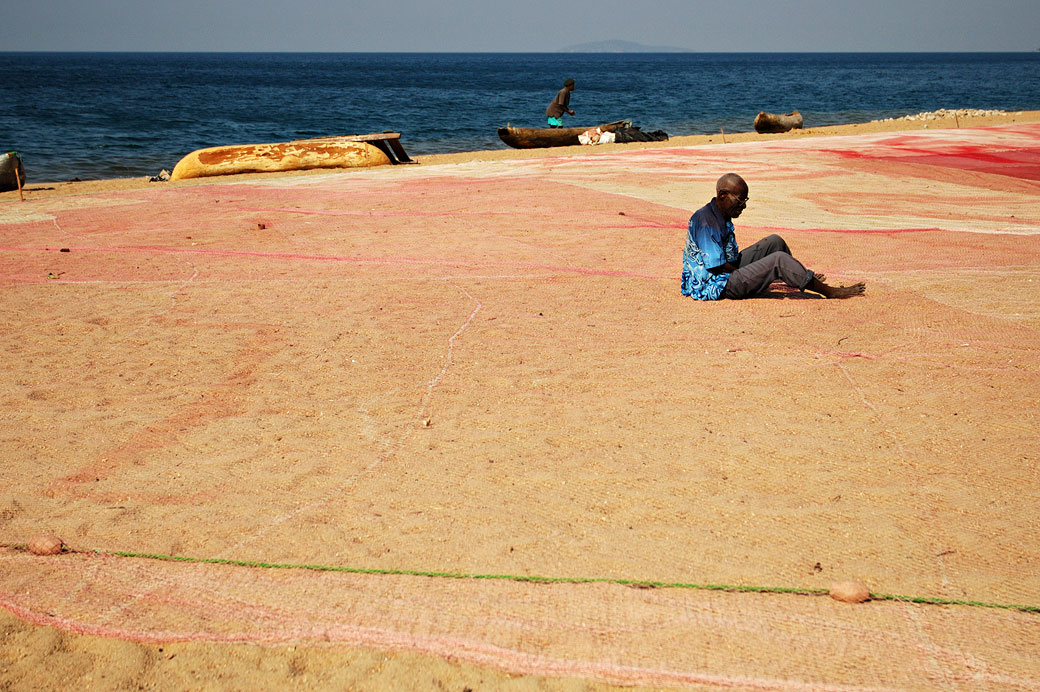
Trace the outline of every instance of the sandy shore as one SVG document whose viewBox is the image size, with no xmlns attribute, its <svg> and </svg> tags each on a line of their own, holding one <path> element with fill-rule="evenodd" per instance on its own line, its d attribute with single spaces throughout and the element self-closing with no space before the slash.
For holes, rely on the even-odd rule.
<svg viewBox="0 0 1040 692">
<path fill-rule="evenodd" d="M 420 165 L 151 183 L 146 178 L 28 185 L 24 204 L 10 191 L 0 201 L 0 690 L 269 689 L 596 691 L 620 689 L 829 690 L 1040 689 L 1040 617 L 1006 605 L 1040 605 L 1036 468 L 1040 378 L 1040 186 L 1040 111 L 954 120 L 887 121 L 764 135 L 726 133 L 726 141 L 769 145 L 722 147 L 722 135 L 676 137 L 670 142 L 423 156 Z M 781 232 L 806 264 L 838 282 L 867 281 L 866 297 L 834 302 L 783 290 L 761 300 L 704 304 L 680 296 L 677 277 L 689 210 L 708 201 L 720 171 L 747 175 L 753 201 L 736 226 L 741 245 Z M 820 593 L 839 578 L 862 579 L 877 594 L 902 595 L 850 607 Z M 38 533 L 58 534 L 77 551 L 38 558 L 19 546 Z M 770 593 L 684 588 L 675 583 L 792 588 Z M 154 560 L 145 553 L 234 560 L 234 565 Z M 476 578 L 471 575 L 600 579 L 593 583 Z M 364 568 L 366 573 L 275 567 L 271 564 Z M 911 603 L 905 597 L 945 599 L 946 605 Z"/>
<path fill-rule="evenodd" d="M 580 155 L 586 153 L 635 150 L 640 149 L 715 145 L 736 142 L 780 141 L 825 136 L 870 134 L 882 132 L 897 132 L 930 129 L 954 129 L 1040 121 L 1040 111 L 1019 111 L 999 114 L 917 120 L 896 119 L 801 129 L 779 134 L 759 134 L 754 132 L 722 133 L 715 135 L 694 135 L 673 137 L 665 142 L 657 142 L 599 145 L 592 147 L 581 146 L 526 150 L 502 149 L 421 156 L 416 158 L 420 164 L 431 165 Z M 245 180 L 327 173 L 327 169 L 278 173 L 261 173 L 156 183 L 151 183 L 148 176 L 144 177 L 75 182 L 37 182 L 30 179 L 23 193 L 31 199 L 59 195 L 70 195 L 161 186 L 197 185 L 222 180 Z M 0 201 L 18 196 L 16 191 L 0 193 Z"/>
</svg>

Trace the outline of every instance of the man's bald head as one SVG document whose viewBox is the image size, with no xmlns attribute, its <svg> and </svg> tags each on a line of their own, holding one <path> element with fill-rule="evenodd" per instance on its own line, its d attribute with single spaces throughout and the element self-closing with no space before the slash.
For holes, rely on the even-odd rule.
<svg viewBox="0 0 1040 692">
<path fill-rule="evenodd" d="M 739 216 L 747 204 L 749 187 L 742 177 L 734 173 L 728 173 L 719 178 L 716 185 L 716 204 L 725 219 L 730 220 Z"/>
<path fill-rule="evenodd" d="M 729 191 L 742 195 L 746 194 L 748 187 L 743 178 L 737 174 L 733 173 L 727 173 L 719 178 L 716 184 L 716 192 Z"/>
</svg>

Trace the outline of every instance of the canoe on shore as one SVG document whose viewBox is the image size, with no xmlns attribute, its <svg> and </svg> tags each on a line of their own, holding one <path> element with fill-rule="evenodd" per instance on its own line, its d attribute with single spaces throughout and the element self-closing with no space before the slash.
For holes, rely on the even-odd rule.
<svg viewBox="0 0 1040 692">
<path fill-rule="evenodd" d="M 792 129 L 801 129 L 803 126 L 803 118 L 799 111 L 796 110 L 791 113 L 785 114 L 776 114 L 764 112 L 760 112 L 756 117 L 754 121 L 754 129 L 759 133 L 779 133 L 786 132 Z"/>
<path fill-rule="evenodd" d="M 498 128 L 498 135 L 503 142 L 511 147 L 521 149 L 576 145 L 580 144 L 578 136 L 588 130 L 597 127 L 551 128 L 524 128 L 512 127 L 508 123 L 506 127 Z M 602 132 L 615 131 L 619 126 L 630 125 L 629 121 L 617 121 L 597 126 Z"/>
<path fill-rule="evenodd" d="M 0 153 L 0 192 L 20 189 L 25 184 L 26 178 L 25 170 L 22 162 L 17 152 L 13 152 Z"/>
<path fill-rule="evenodd" d="M 399 143 L 400 133 L 389 133 L 318 138 L 278 143 L 216 146 L 193 151 L 179 161 L 170 176 L 173 180 L 211 176 L 258 172 L 277 172 L 323 168 L 343 168 L 366 167 L 411 162 Z"/>
</svg>

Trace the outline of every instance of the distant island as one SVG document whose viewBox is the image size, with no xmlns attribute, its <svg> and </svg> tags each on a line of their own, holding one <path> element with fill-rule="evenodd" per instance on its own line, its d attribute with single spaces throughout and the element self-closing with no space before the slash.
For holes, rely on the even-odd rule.
<svg viewBox="0 0 1040 692">
<path fill-rule="evenodd" d="M 668 46 L 650 46 L 630 41 L 616 40 L 601 41 L 584 43 L 561 48 L 556 52 L 563 53 L 669 53 L 692 52 L 686 49 Z"/>
</svg>

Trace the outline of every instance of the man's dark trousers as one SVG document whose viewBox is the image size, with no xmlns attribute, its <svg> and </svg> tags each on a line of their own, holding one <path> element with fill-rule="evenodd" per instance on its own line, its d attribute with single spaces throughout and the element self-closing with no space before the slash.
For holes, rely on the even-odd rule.
<svg viewBox="0 0 1040 692">
<path fill-rule="evenodd" d="M 739 268 L 731 273 L 721 298 L 737 299 L 749 297 L 766 292 L 773 282 L 779 280 L 792 287 L 803 291 L 812 281 L 815 275 L 791 255 L 787 243 L 778 235 L 774 234 L 764 238 L 740 252 L 739 258 L 733 263 Z"/>
</svg>

